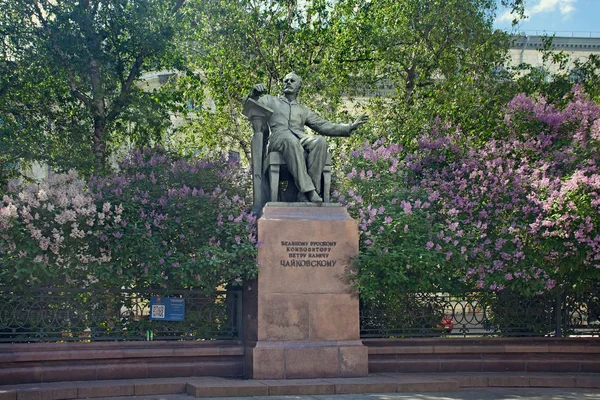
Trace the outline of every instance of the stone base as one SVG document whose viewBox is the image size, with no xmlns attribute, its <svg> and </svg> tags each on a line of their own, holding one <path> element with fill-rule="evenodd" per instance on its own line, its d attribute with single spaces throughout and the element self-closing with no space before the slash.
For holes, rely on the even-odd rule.
<svg viewBox="0 0 600 400">
<path fill-rule="evenodd" d="M 257 342 L 254 347 L 246 347 L 245 357 L 247 376 L 254 379 L 282 379 L 363 377 L 368 375 L 368 349 L 358 340 L 353 341 L 313 341 L 309 342 L 303 341 L 294 342 L 286 341 L 271 341 Z"/>
<path fill-rule="evenodd" d="M 258 240 L 264 244 L 258 250 L 259 279 L 245 284 L 243 306 L 245 353 L 245 376 L 257 379 L 331 378 L 368 376 L 368 351 L 359 338 L 359 300 L 347 278 L 352 268 L 352 261 L 358 254 L 358 225 L 339 204 L 308 204 L 266 203 L 263 215 L 258 221 Z"/>
</svg>

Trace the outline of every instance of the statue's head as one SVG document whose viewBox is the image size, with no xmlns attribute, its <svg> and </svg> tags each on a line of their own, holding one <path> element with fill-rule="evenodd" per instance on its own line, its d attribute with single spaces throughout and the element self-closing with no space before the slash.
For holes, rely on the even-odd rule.
<svg viewBox="0 0 600 400">
<path fill-rule="evenodd" d="M 289 72 L 283 79 L 283 94 L 290 94 L 297 95 L 300 90 L 302 83 L 302 78 L 294 72 Z"/>
</svg>

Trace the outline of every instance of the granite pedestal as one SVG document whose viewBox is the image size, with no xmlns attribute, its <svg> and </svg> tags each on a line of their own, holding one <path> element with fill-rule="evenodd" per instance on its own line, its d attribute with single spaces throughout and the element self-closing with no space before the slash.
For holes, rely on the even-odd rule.
<svg viewBox="0 0 600 400">
<path fill-rule="evenodd" d="M 368 376 L 368 352 L 359 337 L 359 314 L 358 297 L 347 281 L 353 258 L 358 255 L 358 223 L 350 217 L 345 208 L 337 204 L 283 203 L 267 203 L 262 216 L 258 222 L 258 238 L 262 245 L 258 250 L 259 276 L 257 280 L 246 285 L 244 293 L 245 376 L 257 379 L 281 379 Z"/>
</svg>

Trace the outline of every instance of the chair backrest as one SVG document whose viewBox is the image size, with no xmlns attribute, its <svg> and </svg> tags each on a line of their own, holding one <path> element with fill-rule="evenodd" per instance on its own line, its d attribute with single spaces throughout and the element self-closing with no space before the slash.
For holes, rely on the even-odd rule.
<svg viewBox="0 0 600 400">
<path fill-rule="evenodd" d="M 267 200 L 268 190 L 268 182 L 263 177 L 263 165 L 265 156 L 267 153 L 267 147 L 269 132 L 267 121 L 274 111 L 250 98 L 247 98 L 244 103 L 244 108 L 242 113 L 250 120 L 253 128 L 253 135 L 251 143 L 251 148 L 253 183 L 253 191 L 254 199 L 253 212 L 259 214 Z"/>
<path fill-rule="evenodd" d="M 263 153 L 262 151 L 263 157 L 263 163 L 266 158 L 267 158 L 268 154 L 268 144 L 270 133 L 270 129 L 268 124 L 268 120 L 264 122 L 263 129 L 263 147 L 262 145 Z"/>
</svg>

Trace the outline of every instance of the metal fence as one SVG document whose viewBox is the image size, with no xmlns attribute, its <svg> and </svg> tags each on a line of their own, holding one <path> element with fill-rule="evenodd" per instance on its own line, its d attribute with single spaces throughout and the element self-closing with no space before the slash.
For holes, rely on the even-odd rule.
<svg viewBox="0 0 600 400">
<path fill-rule="evenodd" d="M 53 342 L 57 341 L 158 340 L 240 339 L 241 335 L 241 291 L 216 292 L 211 294 L 188 290 L 164 292 L 147 290 L 96 290 L 53 288 L 43 288 L 31 289 L 26 292 L 0 287 L 0 342 Z M 168 297 L 185 298 L 185 317 L 183 321 L 151 321 L 149 317 L 151 296 Z"/>
<path fill-rule="evenodd" d="M 471 292 L 458 295 L 423 293 L 406 293 L 378 304 L 360 305 L 361 338 L 395 338 L 448 336 L 453 337 L 512 337 L 545 336 L 561 337 L 574 336 L 600 336 L 600 290 L 579 294 L 546 295 L 529 297 L 508 293 Z"/>
<path fill-rule="evenodd" d="M 0 342 L 54 342 L 58 341 L 165 340 L 240 339 L 242 332 L 242 291 L 217 292 L 210 294 L 187 290 L 166 292 L 147 290 L 91 290 L 56 288 L 40 288 L 21 291 L 0 287 Z M 510 293 L 470 292 L 459 295 L 424 293 L 407 293 L 376 303 L 360 304 L 361 338 L 394 338 L 450 336 L 457 337 L 600 336 L 600 290 L 581 294 L 565 294 L 527 297 Z M 183 321 L 149 321 L 151 295 L 185 298 L 185 317 Z"/>
</svg>

